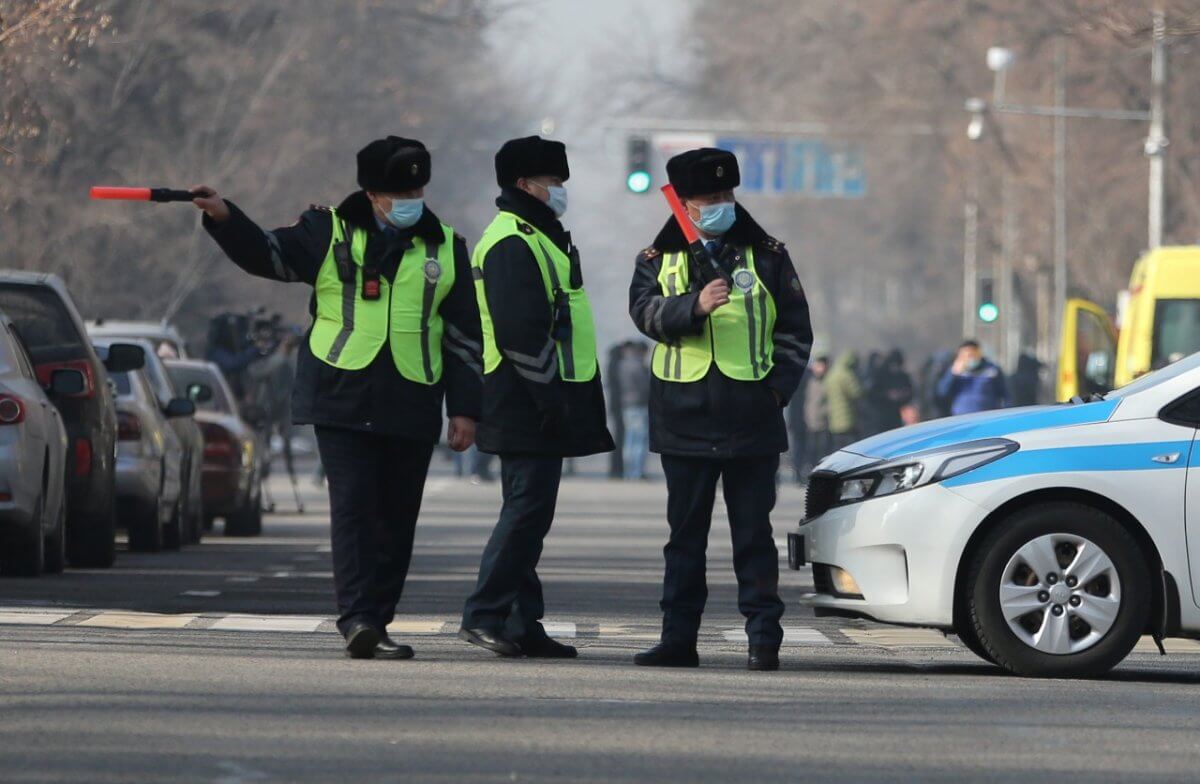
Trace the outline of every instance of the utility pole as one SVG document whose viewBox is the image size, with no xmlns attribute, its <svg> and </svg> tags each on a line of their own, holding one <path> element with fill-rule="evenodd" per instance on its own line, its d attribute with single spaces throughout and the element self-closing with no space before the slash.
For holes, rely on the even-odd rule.
<svg viewBox="0 0 1200 784">
<path fill-rule="evenodd" d="M 978 217 L 979 213 L 978 198 L 978 155 L 974 150 L 969 165 L 967 198 L 964 204 L 964 260 L 963 321 L 962 334 L 964 338 L 976 333 L 975 323 L 978 305 Z"/>
<path fill-rule="evenodd" d="M 1055 41 L 1055 100 L 1054 131 L 1054 208 L 1053 309 L 1054 315 L 1052 320 L 1040 322 L 1046 330 L 1053 324 L 1053 330 L 1049 336 L 1052 346 L 1062 330 L 1062 322 L 1067 295 L 1067 244 L 1066 119 L 1063 113 L 1066 103 L 1066 47 L 1064 38 L 1060 35 Z M 1042 361 L 1051 362 L 1051 357 L 1041 356 Z"/>
<path fill-rule="evenodd" d="M 1155 10 L 1153 20 L 1153 45 L 1152 56 L 1150 126 L 1144 150 L 1149 158 L 1149 247 L 1153 249 L 1161 246 L 1163 241 L 1165 204 L 1164 163 L 1165 149 L 1168 143 L 1165 135 L 1164 100 L 1164 90 L 1166 75 L 1165 16 L 1161 10 Z"/>
</svg>

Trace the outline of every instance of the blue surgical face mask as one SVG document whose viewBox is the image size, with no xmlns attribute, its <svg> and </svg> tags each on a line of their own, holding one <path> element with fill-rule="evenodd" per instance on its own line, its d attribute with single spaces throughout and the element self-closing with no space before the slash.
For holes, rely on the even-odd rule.
<svg viewBox="0 0 1200 784">
<path fill-rule="evenodd" d="M 974 371 L 980 368 L 982 364 L 982 358 L 973 358 L 967 362 L 965 366 L 967 371 Z"/>
<path fill-rule="evenodd" d="M 700 220 L 694 222 L 698 228 L 708 234 L 715 235 L 724 234 L 732 227 L 736 219 L 735 202 L 731 201 L 704 205 L 698 205 L 700 210 Z"/>
<path fill-rule="evenodd" d="M 392 198 L 391 203 L 391 208 L 387 216 L 388 221 L 398 229 L 404 229 L 413 226 L 420 218 L 424 209 L 423 199 L 402 199 Z"/>
<path fill-rule="evenodd" d="M 533 180 L 529 181 L 546 191 L 548 195 L 548 200 L 547 204 L 554 213 L 556 217 L 560 218 L 566 213 L 568 201 L 566 188 L 564 186 L 556 185 L 547 186 Z"/>
</svg>

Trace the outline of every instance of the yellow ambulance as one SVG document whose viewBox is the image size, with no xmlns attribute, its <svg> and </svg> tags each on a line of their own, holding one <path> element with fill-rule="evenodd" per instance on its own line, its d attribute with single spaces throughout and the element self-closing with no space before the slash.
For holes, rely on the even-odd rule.
<svg viewBox="0 0 1200 784">
<path fill-rule="evenodd" d="M 1119 333 L 1108 313 L 1097 304 L 1081 299 L 1068 299 L 1063 318 L 1055 397 L 1062 402 L 1078 395 L 1085 398 L 1126 384 L 1139 376 L 1200 350 L 1200 246 L 1160 247 L 1143 255 L 1134 266 L 1128 290 L 1122 294 Z"/>
</svg>

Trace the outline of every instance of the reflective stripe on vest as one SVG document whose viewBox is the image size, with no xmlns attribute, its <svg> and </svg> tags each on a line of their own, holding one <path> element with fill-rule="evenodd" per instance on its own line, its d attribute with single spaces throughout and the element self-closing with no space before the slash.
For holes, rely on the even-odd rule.
<svg viewBox="0 0 1200 784">
<path fill-rule="evenodd" d="M 326 363 L 343 370 L 361 370 L 372 362 L 385 343 L 389 344 L 395 366 L 404 379 L 429 386 L 440 381 L 442 373 L 441 343 L 444 327 L 438 308 L 454 284 L 453 230 L 443 225 L 444 240 L 436 246 L 436 254 L 431 256 L 424 240 L 414 236 L 411 248 L 404 253 L 392 283 L 380 276 L 378 299 L 369 300 L 362 297 L 364 259 L 368 236 L 365 230 L 347 227 L 334 211 L 331 242 L 315 283 L 316 315 L 308 344 L 313 354 Z M 340 280 L 335 254 L 335 247 L 343 240 L 350 228 L 350 256 L 353 266 L 353 280 Z"/>
<path fill-rule="evenodd" d="M 565 381 L 580 382 L 592 381 L 598 371 L 595 329 L 592 309 L 584 288 L 571 286 L 571 259 L 547 237 L 514 214 L 502 211 L 494 219 L 482 236 L 472 255 L 472 264 L 483 337 L 484 374 L 493 373 L 505 358 L 510 360 L 518 372 L 528 379 L 544 383 L 556 374 Z M 565 295 L 571 324 L 568 338 L 557 342 L 549 336 L 538 357 L 510 352 L 503 356 L 495 341 L 495 333 L 484 286 L 484 265 L 487 254 L 495 244 L 510 236 L 520 237 L 529 247 L 537 263 L 544 285 L 544 292 L 553 313 L 557 291 Z"/>
<path fill-rule="evenodd" d="M 776 318 L 776 307 L 772 296 L 757 274 L 752 247 L 748 246 L 735 257 L 738 264 L 733 271 L 729 303 L 717 309 L 705 319 L 701 334 L 686 336 L 677 342 L 657 344 L 652 355 L 652 371 L 659 380 L 674 382 L 693 382 L 704 378 L 714 361 L 722 374 L 734 380 L 757 381 L 765 378 L 773 366 L 773 331 Z M 677 296 L 687 293 L 689 288 L 689 256 L 684 252 L 664 255 L 658 278 L 663 296 Z"/>
</svg>

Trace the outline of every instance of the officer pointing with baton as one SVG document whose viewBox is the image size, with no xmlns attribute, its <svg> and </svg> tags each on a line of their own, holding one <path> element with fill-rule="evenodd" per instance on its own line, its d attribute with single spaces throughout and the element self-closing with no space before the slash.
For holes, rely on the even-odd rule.
<svg viewBox="0 0 1200 784">
<path fill-rule="evenodd" d="M 750 670 L 777 670 L 784 606 L 778 594 L 778 557 L 769 517 L 775 502 L 779 456 L 788 446 L 782 411 L 803 377 L 813 338 L 806 297 L 784 245 L 766 233 L 733 196 L 741 178 L 734 154 L 708 147 L 676 155 L 666 166 L 676 196 L 676 217 L 668 221 L 650 247 L 638 254 L 630 291 L 630 314 L 638 329 L 657 343 L 653 353 L 650 410 L 650 450 L 661 453 L 667 483 L 669 538 L 664 550 L 665 570 L 661 607 L 664 617 L 660 644 L 634 657 L 639 666 L 698 667 L 697 636 L 707 596 L 705 576 L 706 551 L 717 484 L 720 479 L 731 525 L 739 607 L 746 620 Z"/>
<path fill-rule="evenodd" d="M 311 285 L 313 322 L 299 350 L 293 404 L 294 422 L 314 425 L 320 454 L 328 476 L 331 510 L 331 533 L 338 625 L 351 658 L 412 658 L 413 648 L 392 641 L 387 632 L 405 583 L 428 466 L 441 429 L 443 398 L 449 418 L 447 437 L 450 448 L 460 452 L 471 446 L 481 405 L 481 331 L 466 242 L 424 204 L 424 188 L 431 178 L 431 156 L 421 142 L 391 136 L 368 143 L 357 155 L 358 189 L 334 208 L 313 206 L 291 226 L 266 232 L 209 186 L 193 188 L 194 204 L 204 211 L 203 225 L 233 262 L 254 276 Z"/>
</svg>

